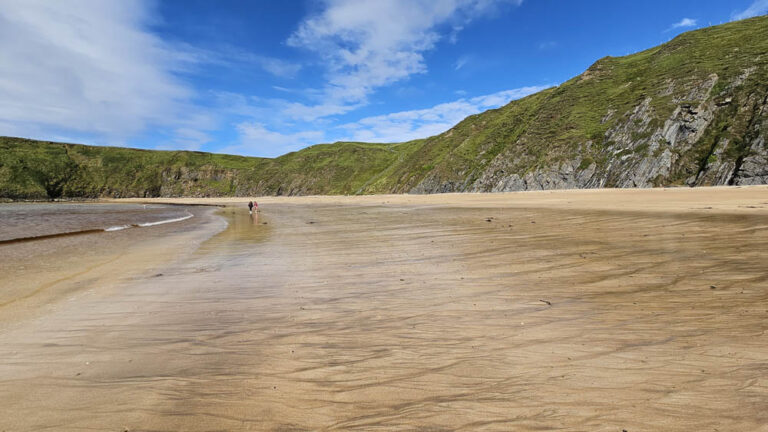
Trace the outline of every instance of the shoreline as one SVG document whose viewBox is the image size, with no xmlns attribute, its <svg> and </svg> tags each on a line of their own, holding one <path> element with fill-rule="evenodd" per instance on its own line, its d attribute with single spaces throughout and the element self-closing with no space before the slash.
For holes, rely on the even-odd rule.
<svg viewBox="0 0 768 432">
<path fill-rule="evenodd" d="M 768 214 L 768 185 L 732 186 L 633 189 L 581 189 L 483 193 L 409 194 L 383 195 L 329 196 L 325 195 L 303 196 L 277 196 L 198 198 L 138 198 L 104 199 L 103 202 L 156 203 L 188 205 L 192 204 L 209 205 L 242 206 L 252 199 L 264 204 L 331 205 L 396 205 L 445 207 L 490 208 L 545 208 L 566 210 L 573 209 L 611 211 L 650 212 L 674 212 L 712 214 L 726 213 Z"/>
<path fill-rule="evenodd" d="M 182 259 L 186 255 L 195 251 L 188 248 L 190 244 L 200 244 L 226 228 L 225 218 L 215 214 L 216 210 L 206 210 L 180 220 L 153 222 L 137 225 L 137 229 L 115 229 L 109 228 L 51 234 L 0 242 L 0 255 L 3 259 L 0 268 L 4 275 L 0 288 L 0 327 L 36 316 L 42 316 L 60 303 L 86 292 L 104 293 L 118 281 L 148 273 Z M 45 249 L 38 249 L 44 243 Z"/>
</svg>

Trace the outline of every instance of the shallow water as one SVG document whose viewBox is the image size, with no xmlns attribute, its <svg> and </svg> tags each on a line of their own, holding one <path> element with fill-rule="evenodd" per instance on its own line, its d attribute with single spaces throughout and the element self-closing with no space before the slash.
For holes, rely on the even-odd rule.
<svg viewBox="0 0 768 432">
<path fill-rule="evenodd" d="M 95 230 L 115 230 L 127 228 L 136 225 L 145 225 L 187 217 L 191 214 L 184 207 L 163 205 L 117 204 L 72 203 L 0 203 L 0 242 L 16 239 L 30 238 Z"/>
<path fill-rule="evenodd" d="M 149 276 L 125 282 L 108 295 L 80 298 L 50 315 L 0 335 L 0 429 L 17 430 L 537 430 L 761 430 L 768 422 L 768 272 L 765 267 L 768 236 L 764 217 L 629 212 L 435 208 L 412 206 L 307 206 L 285 204 L 268 207 L 254 217 L 239 209 L 225 209 L 230 227 L 201 245 L 192 256 Z"/>
<path fill-rule="evenodd" d="M 0 328 L 21 317 L 44 313 L 43 309 L 55 307 L 57 301 L 83 290 L 92 290 L 106 280 L 117 279 L 131 273 L 140 273 L 173 258 L 183 252 L 196 250 L 195 242 L 178 247 L 173 239 L 191 233 L 210 223 L 214 208 L 186 206 L 148 205 L 96 204 L 16 204 L 3 206 L 0 222 L 0 229 L 5 237 L 0 243 Z"/>
</svg>

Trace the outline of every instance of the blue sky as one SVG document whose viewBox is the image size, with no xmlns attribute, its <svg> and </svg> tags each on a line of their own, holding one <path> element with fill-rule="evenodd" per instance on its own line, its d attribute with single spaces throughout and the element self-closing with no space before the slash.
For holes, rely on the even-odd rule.
<svg viewBox="0 0 768 432">
<path fill-rule="evenodd" d="M 508 0 L 350 0 L 218 1 L 196 0 L 162 1 L 122 0 L 0 0 L 0 134 L 99 145 L 115 145 L 156 149 L 185 149 L 272 157 L 318 143 L 351 140 L 375 142 L 403 141 L 438 134 L 468 115 L 495 107 L 574 77 L 603 55 L 620 56 L 658 45 L 684 31 L 768 13 L 768 0 L 626 1 Z"/>
</svg>

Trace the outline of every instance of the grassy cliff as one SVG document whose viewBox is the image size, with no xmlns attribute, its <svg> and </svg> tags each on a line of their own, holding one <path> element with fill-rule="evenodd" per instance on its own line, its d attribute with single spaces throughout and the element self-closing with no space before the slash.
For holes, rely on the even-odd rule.
<svg viewBox="0 0 768 432">
<path fill-rule="evenodd" d="M 44 142 L 14 138 L 0 138 L 0 198 L 38 198 L 119 196 L 209 196 L 275 194 L 350 194 L 401 192 L 494 191 L 584 187 L 643 187 L 667 185 L 768 184 L 768 17 L 759 17 L 682 34 L 668 43 L 629 56 L 601 58 L 584 73 L 560 85 L 466 119 L 445 133 L 424 139 L 394 144 L 339 143 L 318 145 L 272 159 L 177 151 L 153 151 Z"/>
</svg>

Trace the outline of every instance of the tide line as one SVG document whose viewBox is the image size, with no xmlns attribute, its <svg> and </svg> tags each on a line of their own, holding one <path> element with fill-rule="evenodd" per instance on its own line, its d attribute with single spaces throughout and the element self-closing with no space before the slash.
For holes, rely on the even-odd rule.
<svg viewBox="0 0 768 432">
<path fill-rule="evenodd" d="M 195 216 L 187 211 L 187 215 L 179 218 L 170 219 L 153 222 L 149 222 L 134 224 L 113 226 L 102 229 L 89 229 L 77 231 L 41 235 L 37 236 L 25 237 L 10 239 L 0 240 L 0 245 L 33 241 L 64 237 L 73 236 L 103 232 L 113 232 L 131 228 L 146 227 L 170 223 L 178 222 L 192 218 Z"/>
<path fill-rule="evenodd" d="M 178 218 L 159 221 L 155 222 L 151 222 L 143 223 L 138 224 L 139 227 L 145 227 L 163 224 L 177 222 L 181 221 L 186 220 L 193 217 L 191 213 L 187 212 L 187 216 L 185 216 Z"/>
</svg>

